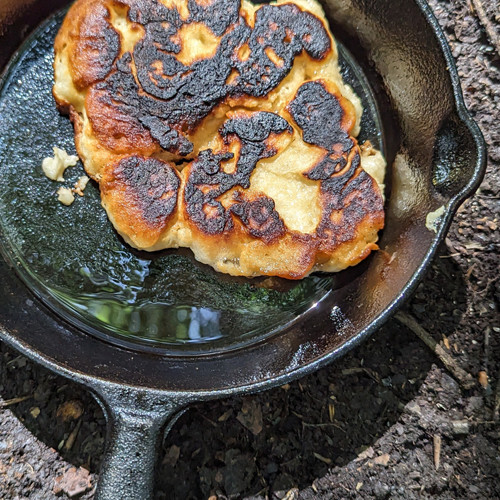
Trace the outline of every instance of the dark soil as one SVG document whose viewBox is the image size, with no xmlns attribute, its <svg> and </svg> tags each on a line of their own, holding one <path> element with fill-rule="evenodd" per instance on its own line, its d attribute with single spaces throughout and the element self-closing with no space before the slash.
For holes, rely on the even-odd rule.
<svg viewBox="0 0 500 500">
<path fill-rule="evenodd" d="M 500 221 L 500 57 L 495 48 L 494 31 L 500 36 L 497 1 L 431 0 L 431 5 L 447 35 L 458 64 L 467 104 L 484 132 L 489 148 L 488 174 L 477 195 L 462 206 L 434 265 L 406 309 L 451 355 L 458 365 L 478 381 L 471 390 L 463 390 L 435 355 L 414 333 L 392 319 L 373 338 L 333 365 L 292 384 L 254 396 L 199 404 L 182 416 L 164 442 L 157 475 L 157 499 L 222 498 L 272 498 L 303 499 L 388 498 L 489 499 L 500 498 L 500 430 L 498 411 L 500 404 L 500 283 L 499 279 Z M 92 498 L 104 445 L 105 421 L 100 408 L 87 392 L 28 361 L 5 346 L 0 346 L 0 499 L 49 499 L 73 493 L 85 499 Z M 489 24 L 489 36 L 473 7 L 483 3 Z"/>
</svg>

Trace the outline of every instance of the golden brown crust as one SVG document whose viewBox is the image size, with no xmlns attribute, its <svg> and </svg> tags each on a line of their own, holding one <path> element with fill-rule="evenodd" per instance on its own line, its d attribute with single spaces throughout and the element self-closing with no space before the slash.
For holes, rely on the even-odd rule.
<svg viewBox="0 0 500 500">
<path fill-rule="evenodd" d="M 119 54 L 120 48 L 120 35 L 115 31 L 110 23 L 110 12 L 106 0 L 78 0 L 68 12 L 61 30 L 55 42 L 55 52 L 60 52 L 66 49 L 69 54 L 69 62 L 74 84 L 77 89 L 82 90 L 105 78 Z"/>
<path fill-rule="evenodd" d="M 354 113 L 351 104 L 343 98 L 333 84 L 328 85 L 322 81 L 310 81 L 300 87 L 294 99 L 288 106 L 288 110 L 296 124 L 300 127 L 305 142 L 325 149 L 325 156 L 304 174 L 308 179 L 319 181 L 321 186 L 320 192 L 322 211 L 320 222 L 316 230 L 316 237 L 319 241 L 319 251 L 330 254 L 342 243 L 355 239 L 360 224 L 367 220 L 378 230 L 383 227 L 384 216 L 382 195 L 376 183 L 362 168 L 359 148 L 355 139 L 350 136 L 354 123 Z"/>
<path fill-rule="evenodd" d="M 351 90 L 342 83 L 336 60 L 336 50 L 319 6 L 312 0 L 283 1 L 258 7 L 239 0 L 78 0 L 68 13 L 55 44 L 55 78 L 54 95 L 61 110 L 69 112 L 75 127 L 75 141 L 87 172 L 100 183 L 102 202 L 118 232 L 134 247 L 149 250 L 182 246 L 190 247 L 198 259 L 225 273 L 248 276 L 267 275 L 298 279 L 315 270 L 336 271 L 361 261 L 376 247 L 377 231 L 383 227 L 383 200 L 377 183 L 362 169 L 360 149 L 352 136 L 358 126 L 360 113 Z M 180 169 L 170 160 L 189 159 Z"/>
<path fill-rule="evenodd" d="M 116 163 L 108 166 L 103 175 L 100 184 L 102 202 L 108 212 L 113 214 L 113 222 L 118 231 L 128 234 L 133 241 L 140 242 L 141 246 L 149 246 L 154 245 L 160 236 L 169 226 L 176 213 L 178 193 L 180 185 L 180 179 L 174 165 L 152 158 L 147 158 L 139 156 L 128 156 Z"/>
<path fill-rule="evenodd" d="M 134 116 L 127 113 L 121 108 L 115 105 L 112 98 L 106 90 L 100 86 L 93 86 L 88 92 L 85 101 L 85 106 L 89 121 L 96 138 L 102 145 L 115 154 L 137 153 L 141 154 L 148 155 L 160 149 L 156 142 L 152 138 L 150 133 Z"/>
</svg>

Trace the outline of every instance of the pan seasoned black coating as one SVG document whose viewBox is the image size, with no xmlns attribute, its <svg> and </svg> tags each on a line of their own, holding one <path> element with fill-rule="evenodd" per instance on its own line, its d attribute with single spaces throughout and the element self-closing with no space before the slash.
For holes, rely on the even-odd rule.
<svg viewBox="0 0 500 500">
<path fill-rule="evenodd" d="M 59 18 L 52 18 L 29 39 L 4 76 L 0 102 L 2 133 L 0 140 L 0 240 L 5 260 L 1 264 L 0 337 L 25 354 L 61 374 L 86 385 L 96 394 L 109 415 L 110 439 L 99 491 L 100 498 L 146 498 L 152 488 L 152 465 L 160 428 L 190 402 L 270 387 L 305 374 L 329 362 L 375 331 L 414 289 L 445 233 L 458 204 L 473 192 L 483 175 L 485 152 L 480 132 L 465 111 L 451 56 L 427 6 L 421 2 L 370 2 L 334 0 L 323 2 L 335 34 L 353 53 L 344 52 L 346 79 L 358 85 L 367 109 L 364 133 L 385 148 L 386 157 L 393 166 L 388 195 L 386 228 L 381 241 L 382 251 L 353 271 L 336 276 L 316 276 L 299 284 L 251 282 L 224 278 L 195 263 L 188 254 L 166 253 L 151 259 L 130 251 L 109 228 L 91 187 L 81 202 L 93 207 L 91 212 L 49 204 L 56 187 L 35 172 L 53 144 L 72 149 L 70 124 L 54 111 L 46 94 L 51 57 L 47 48 Z M 26 19 L 31 28 L 60 5 L 36 3 L 24 17 L 21 3 L 2 20 L 9 42 L 1 46 L 0 61 L 6 62 L 12 54 L 14 37 L 21 41 L 19 26 Z M 146 299 L 156 307 L 142 314 L 134 309 L 143 288 L 142 277 L 149 278 Z M 74 290 L 97 302 L 87 315 L 79 313 Z M 111 323 L 113 307 L 119 307 L 128 303 L 130 317 L 118 325 Z M 444 211 L 434 233 L 426 227 L 426 215 L 443 206 Z M 194 313 L 199 315 L 199 339 L 188 336 Z M 161 268 L 179 285 L 175 290 L 159 277 Z M 148 324 L 159 309 L 176 315 Z M 170 301 L 150 299 L 167 296 L 171 292 Z M 169 326 L 159 335 L 158 324 Z M 87 231 L 90 219 L 94 227 L 90 235 Z"/>
</svg>

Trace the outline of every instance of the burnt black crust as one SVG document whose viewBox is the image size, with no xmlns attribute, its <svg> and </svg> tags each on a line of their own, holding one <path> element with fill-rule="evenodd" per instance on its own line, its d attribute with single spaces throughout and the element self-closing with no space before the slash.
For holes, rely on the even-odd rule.
<svg viewBox="0 0 500 500">
<path fill-rule="evenodd" d="M 251 95 L 257 97 L 262 97 L 266 95 L 278 85 L 290 71 L 295 57 L 305 50 L 313 59 L 322 60 L 331 48 L 330 40 L 322 22 L 313 14 L 303 11 L 294 4 L 285 4 L 280 6 L 264 5 L 256 12 L 255 25 L 247 42 L 250 49 L 250 57 L 244 62 L 236 60 L 235 69 L 241 74 L 235 81 L 233 93 Z M 271 48 L 281 61 L 278 65 L 269 58 L 265 51 Z"/>
<path fill-rule="evenodd" d="M 298 90 L 294 99 L 289 105 L 289 111 L 297 125 L 302 129 L 304 141 L 330 151 L 337 145 L 341 145 L 344 152 L 348 152 L 353 146 L 353 142 L 346 130 L 342 128 L 342 122 L 345 112 L 337 98 L 329 92 L 323 83 L 319 81 L 312 81 L 303 84 Z"/>
<path fill-rule="evenodd" d="M 86 64 L 91 66 L 89 69 L 93 79 L 87 84 L 96 82 L 106 77 L 112 69 L 114 63 L 118 57 L 120 50 L 120 36 L 114 29 L 109 22 L 110 18 L 109 10 L 103 6 L 98 6 L 99 11 L 95 13 L 91 20 L 97 24 L 91 24 L 84 21 L 80 26 L 79 38 L 79 51 Z M 98 54 L 98 61 L 94 54 Z"/>
<path fill-rule="evenodd" d="M 135 156 L 131 156 L 123 159 L 119 162 L 113 171 L 114 181 L 125 186 L 129 198 L 140 211 L 144 222 L 153 227 L 164 226 L 176 209 L 180 180 L 175 169 L 168 164 L 158 159 Z"/>
<path fill-rule="evenodd" d="M 226 173 L 222 168 L 222 162 L 232 159 L 234 155 L 230 152 L 215 154 L 210 149 L 201 152 L 191 165 L 191 170 L 187 179 L 184 194 L 186 211 L 189 218 L 202 232 L 213 235 L 229 231 L 235 226 L 231 214 L 235 214 L 253 236 L 267 239 L 271 239 L 284 230 L 284 225 L 275 211 L 273 201 L 264 197 L 255 201 L 246 201 L 240 196 L 236 196 L 230 208 L 226 209 L 218 199 L 225 193 L 237 186 L 247 190 L 250 186 L 250 177 L 259 160 L 272 156 L 277 152 L 264 142 L 273 134 L 292 133 L 290 125 L 281 117 L 273 113 L 257 112 L 249 116 L 233 118 L 225 123 L 219 132 L 224 141 L 228 143 L 233 139 L 239 140 L 241 146 L 234 173 Z"/>
<path fill-rule="evenodd" d="M 214 1 L 207 7 L 202 6 L 194 0 L 188 0 L 188 8 L 190 15 L 190 22 L 199 22 L 204 24 L 217 36 L 222 36 L 229 26 L 237 23 L 239 18 L 240 0 L 234 0 Z"/>
<path fill-rule="evenodd" d="M 256 13 L 255 26 L 252 30 L 240 13 L 240 0 L 215 0 L 206 8 L 192 0 L 188 2 L 189 18 L 183 21 L 175 8 L 169 9 L 156 0 L 134 0 L 131 4 L 128 14 L 130 21 L 141 24 L 146 34 L 137 44 L 132 54 L 126 53 L 117 61 L 108 77 L 99 84 L 99 89 L 108 92 L 108 103 L 141 122 L 163 149 L 185 157 L 194 147 L 183 133 L 194 129 L 225 97 L 245 95 L 263 97 L 276 87 L 290 71 L 295 57 L 304 50 L 314 59 L 323 59 L 331 49 L 330 38 L 321 20 L 291 4 L 262 6 Z M 215 55 L 186 66 L 175 57 L 181 49 L 174 39 L 183 25 L 193 22 L 204 23 L 220 40 Z M 245 45 L 249 47 L 249 57 L 243 61 L 238 58 L 239 49 Z M 275 65 L 266 52 L 270 48 L 278 58 Z M 137 73 L 137 82 L 133 74 L 133 65 Z M 235 75 L 228 84 L 229 75 Z"/>
<path fill-rule="evenodd" d="M 370 214 L 383 213 L 383 201 L 373 179 L 361 167 L 359 148 L 342 125 L 345 112 L 336 96 L 328 92 L 323 83 L 318 81 L 304 83 L 298 90 L 296 96 L 288 108 L 292 117 L 302 131 L 304 141 L 327 150 L 325 156 L 312 168 L 304 174 L 308 179 L 320 181 L 322 217 L 315 233 L 321 244 L 331 248 L 355 238 L 358 225 Z M 340 221 L 335 217 L 331 217 L 335 213 L 341 213 Z"/>
<path fill-rule="evenodd" d="M 236 193 L 235 198 L 236 203 L 230 207 L 231 212 L 238 217 L 249 233 L 253 237 L 261 239 L 266 243 L 270 243 L 285 234 L 286 230 L 285 226 L 278 213 L 275 209 L 275 202 L 271 198 L 264 196 L 260 196 L 254 200 L 246 202 L 241 193 Z"/>
</svg>

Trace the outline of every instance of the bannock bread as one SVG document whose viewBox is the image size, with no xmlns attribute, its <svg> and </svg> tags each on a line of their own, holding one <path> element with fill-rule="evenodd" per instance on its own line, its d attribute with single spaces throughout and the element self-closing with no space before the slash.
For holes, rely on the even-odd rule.
<svg viewBox="0 0 500 500">
<path fill-rule="evenodd" d="M 358 98 L 342 80 L 338 65 L 336 47 L 320 5 L 312 0 L 281 1 L 263 6 L 235 0 L 78 0 L 69 11 L 55 41 L 55 83 L 53 92 L 60 110 L 69 114 L 74 125 L 76 148 L 88 174 L 100 185 L 102 203 L 118 233 L 133 247 L 148 251 L 189 246 L 198 260 L 230 275 L 251 276 L 267 275 L 299 280 L 313 271 L 338 271 L 362 261 L 376 247 L 377 235 L 384 222 L 382 186 L 385 167 L 383 156 L 368 143 L 359 146 L 356 140 L 362 109 Z"/>
</svg>

